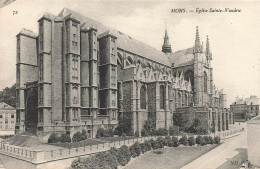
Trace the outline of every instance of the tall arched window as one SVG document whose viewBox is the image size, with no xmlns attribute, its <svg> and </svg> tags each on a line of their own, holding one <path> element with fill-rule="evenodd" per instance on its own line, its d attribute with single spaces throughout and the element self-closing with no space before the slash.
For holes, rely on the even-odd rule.
<svg viewBox="0 0 260 169">
<path fill-rule="evenodd" d="M 140 90 L 140 105 L 141 109 L 146 109 L 146 95 L 147 95 L 146 91 L 146 87 L 143 85 Z"/>
<path fill-rule="evenodd" d="M 121 55 L 118 51 L 117 64 L 117 74 L 118 76 L 120 72 L 123 68 L 123 60 Z"/>
<path fill-rule="evenodd" d="M 185 94 L 185 98 L 184 101 L 185 99 L 184 105 L 187 106 L 188 106 L 188 96 L 189 95 Z"/>
<path fill-rule="evenodd" d="M 177 105 L 179 105 L 176 107 L 182 107 L 182 100 L 181 93 L 178 92 L 177 97 L 177 103 L 178 101 Z"/>
<path fill-rule="evenodd" d="M 165 109 L 165 88 L 162 84 L 160 87 L 160 109 Z"/>
<path fill-rule="evenodd" d="M 184 74 L 184 78 L 187 82 L 188 81 L 190 80 L 192 89 L 193 92 L 194 88 L 194 72 L 191 70 L 189 70 L 185 72 Z"/>
<path fill-rule="evenodd" d="M 207 75 L 205 71 L 204 74 L 204 92 L 207 93 Z"/>
</svg>

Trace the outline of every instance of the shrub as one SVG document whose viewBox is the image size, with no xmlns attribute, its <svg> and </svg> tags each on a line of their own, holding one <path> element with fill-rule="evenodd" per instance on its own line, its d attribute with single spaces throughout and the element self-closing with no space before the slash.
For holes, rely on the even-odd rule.
<svg viewBox="0 0 260 169">
<path fill-rule="evenodd" d="M 220 142 L 220 137 L 216 136 L 214 138 L 214 144 L 219 144 Z"/>
<path fill-rule="evenodd" d="M 149 134 L 150 135 L 152 135 L 155 129 L 155 121 L 150 118 L 149 119 L 145 121 L 143 126 L 143 130 Z"/>
<path fill-rule="evenodd" d="M 150 141 L 149 141 L 151 145 L 151 148 L 153 148 L 155 143 L 155 140 L 154 139 L 150 139 Z"/>
<path fill-rule="evenodd" d="M 48 141 L 48 143 L 55 143 L 59 142 L 59 138 L 57 134 L 56 133 L 52 133 L 49 138 Z"/>
<path fill-rule="evenodd" d="M 203 141 L 203 137 L 199 135 L 199 136 L 196 137 L 196 144 L 199 144 L 200 146 L 202 139 Z"/>
<path fill-rule="evenodd" d="M 111 147 L 109 151 L 109 153 L 110 153 L 116 157 L 116 158 L 118 162 L 118 155 L 119 157 L 118 149 L 114 148 L 116 147 Z"/>
<path fill-rule="evenodd" d="M 188 143 L 190 147 L 191 146 L 195 145 L 195 141 L 194 136 L 190 136 L 188 139 Z"/>
<path fill-rule="evenodd" d="M 105 128 L 98 128 L 96 137 L 98 138 L 103 137 L 104 137 L 105 130 L 103 129 Z"/>
<path fill-rule="evenodd" d="M 74 142 L 78 142 L 82 140 L 82 136 L 81 132 L 77 132 L 73 135 L 72 140 Z"/>
<path fill-rule="evenodd" d="M 140 143 L 141 152 L 144 153 L 146 152 L 146 147 L 144 146 L 147 146 L 143 143 Z"/>
<path fill-rule="evenodd" d="M 153 149 L 157 149 L 161 147 L 163 147 L 163 143 L 158 141 L 156 141 L 152 139 L 150 140 L 151 144 L 151 145 Z"/>
<path fill-rule="evenodd" d="M 207 145 L 209 142 L 209 136 L 204 136 L 203 138 L 205 141 Z"/>
<path fill-rule="evenodd" d="M 207 144 L 207 143 L 204 139 L 204 137 L 201 141 L 200 145 L 203 146 Z"/>
<path fill-rule="evenodd" d="M 169 129 L 169 135 L 172 136 L 180 134 L 179 133 L 179 127 L 177 126 L 171 126 Z"/>
<path fill-rule="evenodd" d="M 132 157 L 134 158 L 140 155 L 141 153 L 141 148 L 139 142 L 135 142 L 132 146 L 130 146 L 129 150 L 131 154 Z"/>
<path fill-rule="evenodd" d="M 170 142 L 172 141 L 170 136 L 166 136 L 165 139 L 165 144 L 163 145 L 168 146 L 169 146 Z"/>
<path fill-rule="evenodd" d="M 214 144 L 214 140 L 211 135 L 210 137 L 209 135 L 207 144 Z"/>
<path fill-rule="evenodd" d="M 178 147 L 179 145 L 179 141 L 177 137 L 172 137 L 173 147 Z"/>
<path fill-rule="evenodd" d="M 150 141 L 146 141 L 144 142 L 145 148 L 146 151 L 150 151 L 152 147 L 151 146 L 151 142 Z"/>
<path fill-rule="evenodd" d="M 117 168 L 119 164 L 116 159 L 116 157 L 112 154 L 108 152 L 103 152 L 101 153 L 97 153 L 96 155 L 90 156 L 86 158 L 81 158 L 81 157 L 73 161 L 71 165 L 72 168 L 75 169 L 83 168 L 88 169 L 97 169 L 101 168 L 105 169 L 113 169 Z"/>
<path fill-rule="evenodd" d="M 87 133 L 85 129 L 83 129 L 81 135 L 82 133 L 82 136 L 81 140 L 86 140 L 87 138 Z"/>
<path fill-rule="evenodd" d="M 135 137 L 139 137 L 139 132 L 137 130 L 135 133 Z"/>
<path fill-rule="evenodd" d="M 124 137 L 126 137 L 126 134 L 123 132 L 121 136 Z"/>
<path fill-rule="evenodd" d="M 180 144 L 187 145 L 187 137 L 188 136 L 184 135 L 180 138 L 179 142 Z"/>
<path fill-rule="evenodd" d="M 170 147 L 173 147 L 174 145 L 174 143 L 171 139 L 168 143 L 169 148 Z"/>
<path fill-rule="evenodd" d="M 143 129 L 141 131 L 141 135 L 142 137 L 146 137 L 149 136 L 149 132 L 147 130 Z"/>
<path fill-rule="evenodd" d="M 160 136 L 167 136 L 168 134 L 168 130 L 164 128 L 159 128 L 157 131 L 156 129 L 154 134 Z"/>
<path fill-rule="evenodd" d="M 68 142 L 69 144 L 71 141 L 71 140 L 70 136 L 66 134 L 62 134 L 59 139 L 60 142 L 64 143 Z"/>
<path fill-rule="evenodd" d="M 156 141 L 157 141 L 164 146 L 166 144 L 166 140 L 162 137 L 158 137 Z"/>
<path fill-rule="evenodd" d="M 163 154 L 163 150 L 154 150 L 153 153 L 161 155 L 159 154 Z"/>
<path fill-rule="evenodd" d="M 118 167 L 119 163 L 118 164 L 117 160 L 116 156 L 115 156 L 110 153 L 106 152 L 103 152 L 99 153 L 95 156 L 98 160 L 100 169 L 101 168 L 109 168 L 113 169 Z"/>
<path fill-rule="evenodd" d="M 127 146 L 124 145 L 120 147 L 118 151 L 118 161 L 121 166 L 125 166 L 130 160 L 131 158 L 131 154 Z"/>
</svg>

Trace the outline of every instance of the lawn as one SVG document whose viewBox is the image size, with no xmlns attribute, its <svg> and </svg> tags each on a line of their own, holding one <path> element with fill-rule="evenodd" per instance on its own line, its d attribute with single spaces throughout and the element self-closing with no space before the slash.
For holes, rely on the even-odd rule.
<svg viewBox="0 0 260 169">
<path fill-rule="evenodd" d="M 156 154 L 152 152 L 150 152 L 130 161 L 130 163 L 123 168 L 126 169 L 133 169 L 131 168 L 140 169 L 178 169 L 184 166 L 190 162 L 197 158 L 216 147 L 218 145 L 205 145 L 207 146 L 202 146 L 200 147 L 196 146 L 188 147 L 190 146 L 184 147 L 175 147 L 167 148 L 163 149 L 163 154 Z"/>
</svg>

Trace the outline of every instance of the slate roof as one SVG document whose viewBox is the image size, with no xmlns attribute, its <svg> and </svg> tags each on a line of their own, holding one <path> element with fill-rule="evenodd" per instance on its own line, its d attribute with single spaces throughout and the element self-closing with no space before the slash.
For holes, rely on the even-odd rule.
<svg viewBox="0 0 260 169">
<path fill-rule="evenodd" d="M 1 102 L 0 105 L 0 109 L 15 109 L 15 108 L 11 106 L 4 102 Z"/>
<path fill-rule="evenodd" d="M 20 31 L 18 35 L 20 34 L 29 36 L 35 38 L 37 37 L 37 34 L 30 30 L 24 28 L 23 27 L 21 31 Z"/>
<path fill-rule="evenodd" d="M 232 105 L 235 105 L 235 103 L 238 104 L 243 104 L 252 105 L 250 104 L 255 105 L 259 105 L 259 98 L 255 97 L 250 97 L 248 98 L 237 98 L 235 102 L 232 103 Z"/>
<path fill-rule="evenodd" d="M 194 61 L 193 48 L 189 48 L 187 49 L 182 50 L 178 51 L 177 51 L 171 54 L 168 54 L 169 59 L 171 63 L 174 63 L 174 66 L 180 66 L 194 63 Z"/>
<path fill-rule="evenodd" d="M 172 66 L 166 54 L 161 51 L 156 50 L 156 49 L 137 40 L 119 31 L 110 28 L 101 23 L 94 20 L 90 18 L 84 16 L 67 8 L 64 8 L 58 16 L 63 18 L 71 14 L 71 17 L 75 18 L 81 22 L 81 24 L 85 23 L 84 27 L 89 27 L 93 26 L 97 28 L 98 32 L 98 34 L 100 34 L 108 30 L 117 37 L 117 44 L 119 48 L 123 49 L 128 51 L 146 58 L 157 62 L 168 66 Z"/>
</svg>

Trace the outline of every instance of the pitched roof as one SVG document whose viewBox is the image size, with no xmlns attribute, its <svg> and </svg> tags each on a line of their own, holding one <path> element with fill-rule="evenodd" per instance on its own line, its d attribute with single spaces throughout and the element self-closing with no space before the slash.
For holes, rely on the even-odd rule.
<svg viewBox="0 0 260 169">
<path fill-rule="evenodd" d="M 89 27 L 94 26 L 98 29 L 98 34 L 100 34 L 109 30 L 112 33 L 117 37 L 117 44 L 119 48 L 123 49 L 141 56 L 146 58 L 168 66 L 172 66 L 166 54 L 161 51 L 156 50 L 156 49 L 137 40 L 119 31 L 110 28 L 101 23 L 89 18 L 82 15 L 67 8 L 64 8 L 58 16 L 63 18 L 70 14 L 74 18 L 80 21 L 82 25 L 84 23 L 85 23 L 84 27 Z"/>
<path fill-rule="evenodd" d="M 35 38 L 37 37 L 37 34 L 30 30 L 24 28 L 23 27 L 21 31 L 20 31 L 18 35 L 21 34 L 22 35 L 29 36 Z"/>
<path fill-rule="evenodd" d="M 255 97 L 250 97 L 248 98 L 236 98 L 236 101 L 232 103 L 232 105 L 239 104 L 243 104 L 252 105 L 250 104 L 255 105 L 259 105 L 259 98 Z"/>
<path fill-rule="evenodd" d="M 187 49 L 182 50 L 178 51 L 177 51 L 171 54 L 168 54 L 168 57 L 171 63 L 174 63 L 175 66 L 180 66 L 194 63 L 194 61 L 193 48 L 189 48 Z"/>
<path fill-rule="evenodd" d="M 1 102 L 0 105 L 0 109 L 15 109 L 15 108 L 9 105 L 4 102 Z"/>
</svg>

